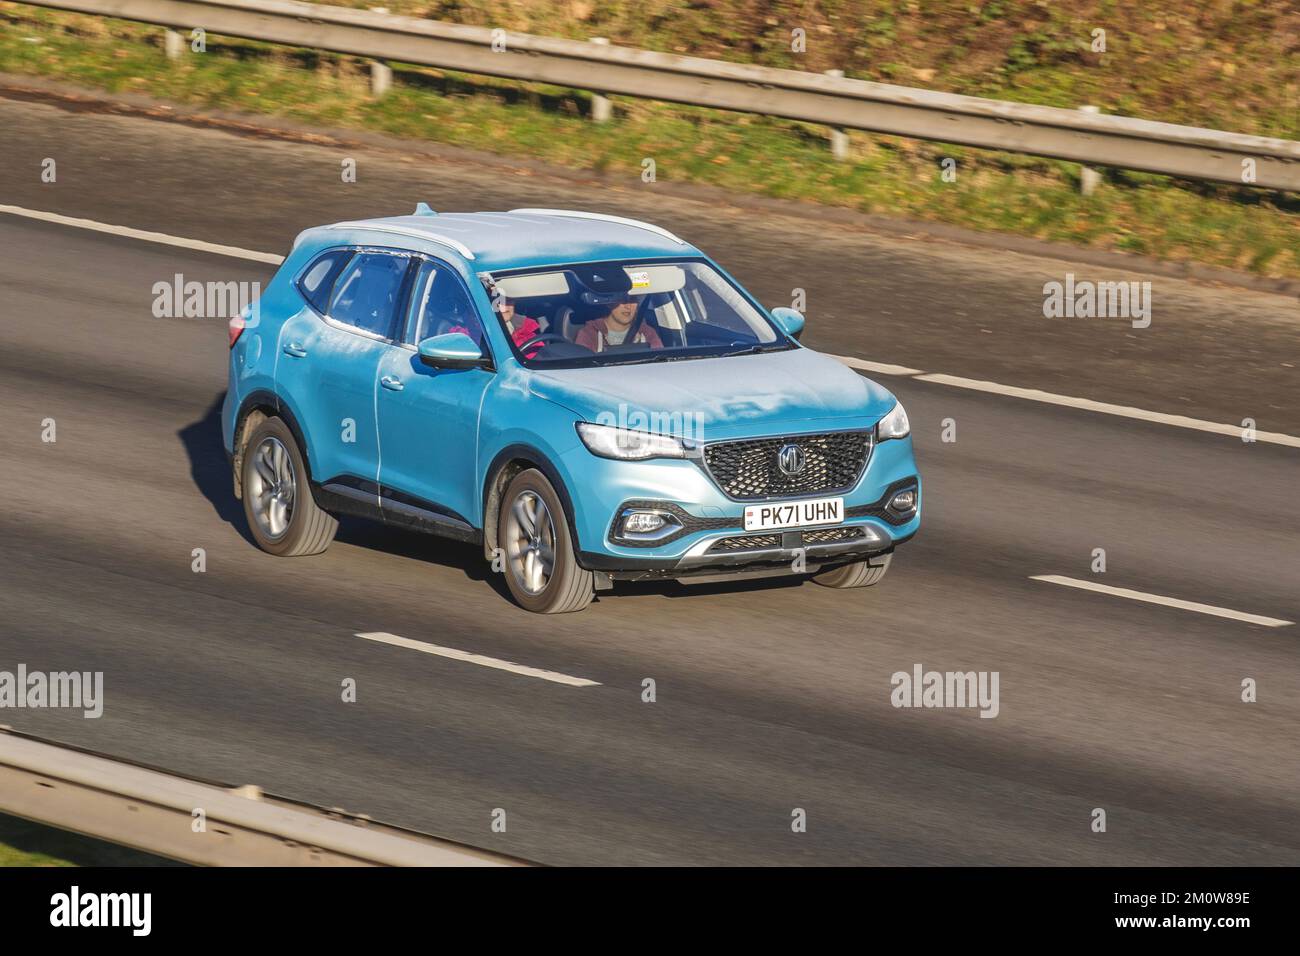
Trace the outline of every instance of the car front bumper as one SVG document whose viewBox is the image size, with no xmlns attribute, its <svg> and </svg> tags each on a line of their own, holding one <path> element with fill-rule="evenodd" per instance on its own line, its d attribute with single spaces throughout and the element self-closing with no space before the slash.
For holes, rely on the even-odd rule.
<svg viewBox="0 0 1300 956">
<path fill-rule="evenodd" d="M 631 580 L 767 572 L 790 574 L 815 572 L 826 567 L 884 556 L 914 536 L 919 525 L 919 511 L 901 527 L 888 525 L 876 518 L 851 518 L 840 525 L 775 532 L 745 532 L 738 517 L 736 527 L 712 530 L 692 536 L 692 542 L 679 557 L 659 557 L 584 551 L 579 554 L 579 563 L 588 569 L 608 573 L 612 579 Z M 843 540 L 819 541 L 814 536 L 828 531 L 852 532 L 853 536 Z M 919 483 L 913 480 L 907 485 L 919 489 Z"/>
<path fill-rule="evenodd" d="M 922 498 L 910 438 L 877 444 L 855 487 L 844 493 L 845 519 L 840 524 L 763 532 L 744 530 L 744 509 L 757 502 L 728 499 L 702 468 L 688 461 L 617 462 L 594 458 L 583 447 L 573 451 L 564 464 L 583 469 L 579 481 L 564 476 L 574 494 L 579 564 L 619 580 L 669 578 L 755 573 L 784 574 L 810 573 L 835 565 L 886 556 L 919 530 Z M 630 542 L 615 539 L 616 522 L 624 510 L 665 510 L 680 526 L 662 540 Z M 909 487 L 917 491 L 916 509 L 904 516 L 890 512 L 888 505 L 894 495 Z"/>
</svg>

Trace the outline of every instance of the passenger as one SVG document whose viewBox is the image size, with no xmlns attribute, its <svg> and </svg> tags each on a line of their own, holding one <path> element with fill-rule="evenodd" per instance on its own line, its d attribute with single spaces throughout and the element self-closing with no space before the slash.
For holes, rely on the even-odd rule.
<svg viewBox="0 0 1300 956">
<path fill-rule="evenodd" d="M 631 295 L 625 294 L 614 301 L 609 312 L 605 317 L 587 322 L 578 333 L 575 340 L 576 344 L 595 352 L 601 352 L 610 347 L 624 344 L 637 312 L 637 302 Z M 657 349 L 663 348 L 663 344 L 656 331 L 646 323 L 642 323 L 633 341 Z"/>
<path fill-rule="evenodd" d="M 536 319 L 517 314 L 514 300 L 501 295 L 497 300 L 497 309 L 506 330 L 517 347 L 521 346 L 542 334 L 540 325 Z M 543 347 L 539 345 L 529 351 L 525 358 L 532 358 Z"/>
</svg>

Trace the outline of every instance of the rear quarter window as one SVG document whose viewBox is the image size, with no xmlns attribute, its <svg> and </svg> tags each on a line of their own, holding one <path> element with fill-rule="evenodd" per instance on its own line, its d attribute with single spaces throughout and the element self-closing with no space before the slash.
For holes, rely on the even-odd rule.
<svg viewBox="0 0 1300 956">
<path fill-rule="evenodd" d="M 353 254 L 351 250 L 341 249 L 326 252 L 314 259 L 301 273 L 297 283 L 299 291 L 311 306 L 319 313 L 325 314 L 333 286 L 339 274 Z"/>
</svg>

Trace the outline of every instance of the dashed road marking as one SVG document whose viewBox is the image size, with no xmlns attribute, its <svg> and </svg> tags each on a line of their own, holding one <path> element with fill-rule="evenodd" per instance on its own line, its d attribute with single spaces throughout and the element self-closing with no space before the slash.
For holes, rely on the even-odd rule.
<svg viewBox="0 0 1300 956">
<path fill-rule="evenodd" d="M 599 682 L 542 669 L 411 639 L 385 632 L 367 632 L 354 635 L 360 638 L 446 658 L 576 687 L 600 686 Z"/>
<path fill-rule="evenodd" d="M 1171 607 L 1271 627 L 1290 626 L 1294 622 L 1175 598 L 1101 584 L 1086 580 L 1056 575 L 1029 576 L 1032 580 L 1101 593 L 1124 598 Z"/>
</svg>

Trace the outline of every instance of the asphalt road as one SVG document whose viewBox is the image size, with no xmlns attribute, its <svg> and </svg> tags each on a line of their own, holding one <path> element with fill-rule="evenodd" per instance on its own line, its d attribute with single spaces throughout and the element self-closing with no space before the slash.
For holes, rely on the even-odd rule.
<svg viewBox="0 0 1300 956">
<path fill-rule="evenodd" d="M 0 588 L 0 669 L 103 670 L 106 707 L 98 721 L 63 711 L 0 711 L 13 727 L 190 774 L 244 784 L 548 863 L 1293 864 L 1300 858 L 1300 626 L 1273 628 L 1029 580 L 1052 573 L 1300 622 L 1300 517 L 1296 450 L 899 379 L 883 379 L 909 407 L 927 493 L 925 525 L 877 589 L 840 593 L 810 585 L 623 585 L 581 614 L 542 619 L 516 609 L 474 549 L 351 521 L 323 556 L 276 560 L 250 545 L 230 489 L 217 420 L 228 354 L 221 322 L 152 318 L 152 284 L 180 272 L 187 278 L 265 280 L 271 270 L 255 264 L 0 215 Z M 1042 279 L 1090 267 L 892 238 L 645 197 L 629 188 L 609 203 L 685 231 L 771 302 L 808 289 L 811 345 L 833 352 L 1231 423 L 1256 411 L 1259 428 L 1300 434 L 1294 301 L 1158 278 L 1152 336 L 1114 323 L 1052 325 L 1041 317 Z M 469 164 L 417 167 L 388 152 L 361 156 L 358 184 L 329 185 L 339 160 L 329 149 L 0 101 L 6 165 L 0 201 L 276 252 L 306 223 L 404 208 L 418 198 L 451 209 L 593 204 L 590 185 Z M 1000 673 L 1000 713 L 893 708 L 890 674 L 923 668 Z M 599 681 L 599 687 L 570 687 L 357 639 L 377 630 Z M 39 184 L 39 156 L 59 157 L 59 183 Z M 1241 702 L 1242 679 L 1258 680 L 1258 703 Z M 1092 549 L 1106 549 L 1107 573 L 1091 574 Z M 1107 832 L 1091 832 L 1093 808 L 1106 809 Z M 791 832 L 793 809 L 807 811 L 807 833 Z M 206 549 L 207 571 L 191 571 L 192 548 Z M 642 679 L 656 681 L 657 702 L 642 702 Z M 345 678 L 357 681 L 357 702 L 340 700 Z M 491 831 L 494 808 L 506 810 L 507 832 Z M 40 440 L 45 418 L 57 422 L 57 442 Z M 939 439 L 950 417 L 958 440 Z"/>
</svg>

